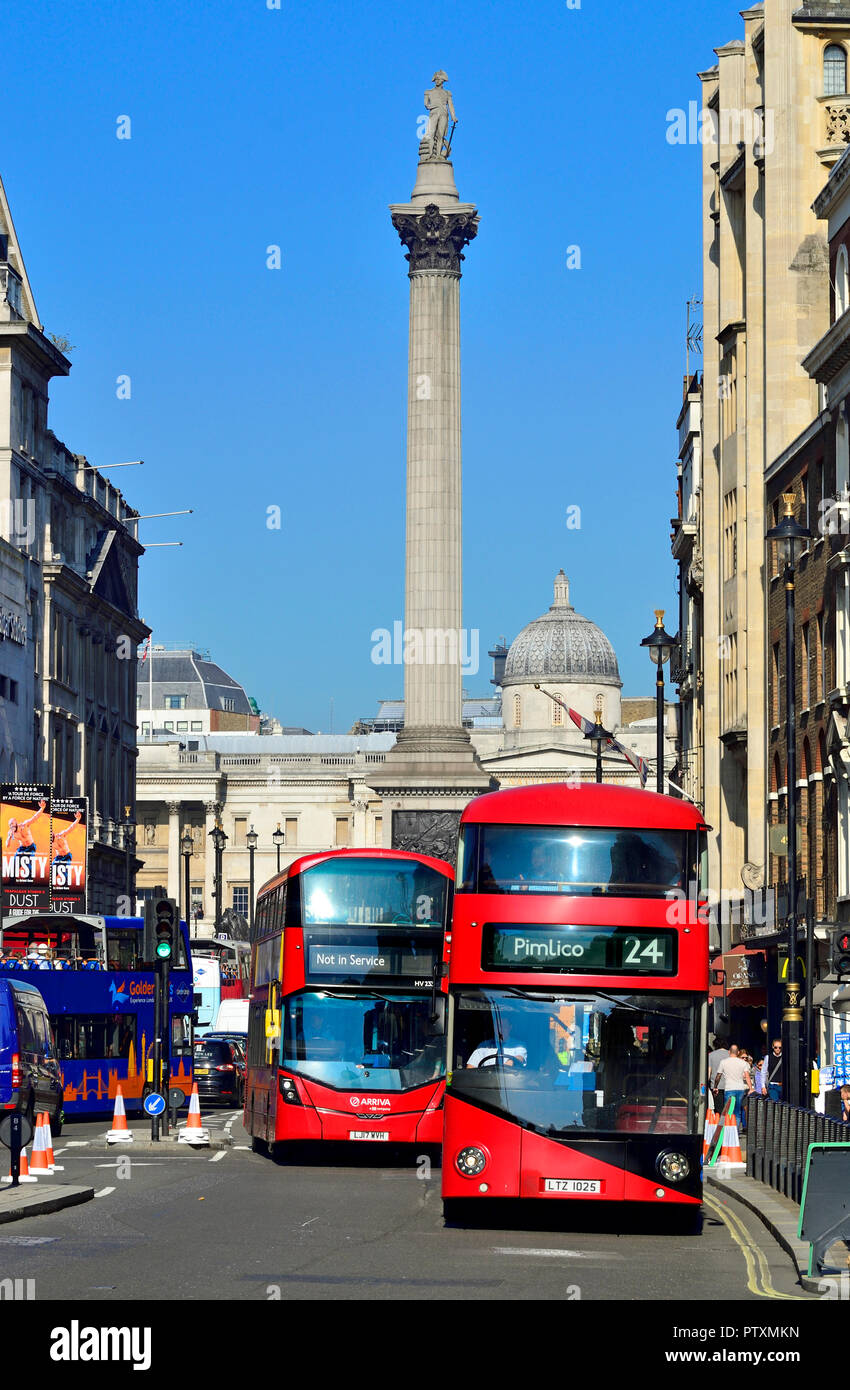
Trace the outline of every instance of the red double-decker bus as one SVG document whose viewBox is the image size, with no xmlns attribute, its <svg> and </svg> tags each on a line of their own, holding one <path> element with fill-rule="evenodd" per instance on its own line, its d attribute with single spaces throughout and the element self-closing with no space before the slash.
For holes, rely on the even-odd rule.
<svg viewBox="0 0 850 1390">
<path fill-rule="evenodd" d="M 453 871 L 445 861 L 411 853 L 373 849 L 329 851 L 300 858 L 259 890 L 252 943 L 245 1123 L 256 1151 L 300 1140 L 440 1143 L 445 1069 L 445 936 L 451 908 Z"/>
<path fill-rule="evenodd" d="M 706 825 L 697 807 L 678 799 L 619 786 L 551 784 L 485 794 L 468 804 L 461 821 L 449 978 L 448 1066 L 442 1175 L 444 1207 L 449 1218 L 466 1198 L 538 1198 L 652 1202 L 697 1209 L 701 1198 L 702 1086 L 708 977 L 708 913 L 701 904 Z"/>
</svg>

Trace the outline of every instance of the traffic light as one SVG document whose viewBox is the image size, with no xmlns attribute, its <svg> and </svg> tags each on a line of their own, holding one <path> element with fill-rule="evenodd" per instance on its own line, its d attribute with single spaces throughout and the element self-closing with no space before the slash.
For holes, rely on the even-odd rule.
<svg viewBox="0 0 850 1390">
<path fill-rule="evenodd" d="M 177 906 L 173 899 L 163 898 L 154 900 L 156 943 L 156 958 L 161 961 L 167 961 L 171 959 L 175 941 L 175 935 L 177 927 Z"/>
<path fill-rule="evenodd" d="M 830 972 L 835 974 L 839 979 L 843 976 L 850 976 L 850 929 L 842 927 L 834 929 L 832 934 L 830 964 Z"/>
<path fill-rule="evenodd" d="M 177 902 L 161 893 L 157 893 L 145 902 L 144 943 L 143 955 L 146 961 L 170 961 L 176 948 L 179 917 Z"/>
</svg>

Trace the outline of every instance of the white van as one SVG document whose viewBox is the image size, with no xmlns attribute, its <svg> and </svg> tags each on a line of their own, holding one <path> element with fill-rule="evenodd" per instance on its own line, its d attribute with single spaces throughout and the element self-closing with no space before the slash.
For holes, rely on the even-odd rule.
<svg viewBox="0 0 850 1390">
<path fill-rule="evenodd" d="M 245 999 L 229 999 L 221 1002 L 218 1009 L 214 1027 L 210 1032 L 217 1033 L 243 1034 L 247 1037 L 248 1030 L 249 1000 Z"/>
</svg>

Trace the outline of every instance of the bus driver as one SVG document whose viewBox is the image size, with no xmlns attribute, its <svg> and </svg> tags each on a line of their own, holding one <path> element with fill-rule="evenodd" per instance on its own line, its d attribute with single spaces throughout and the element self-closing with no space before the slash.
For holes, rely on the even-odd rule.
<svg viewBox="0 0 850 1390">
<path fill-rule="evenodd" d="M 512 1067 L 518 1066 L 523 1067 L 527 1066 L 528 1056 L 526 1046 L 518 1041 L 510 1042 L 513 1029 L 513 1021 L 509 1015 L 504 1015 L 497 1024 L 500 1032 L 499 1042 L 491 1038 L 477 1047 L 470 1056 L 466 1064 L 467 1069 L 501 1065 Z"/>
</svg>

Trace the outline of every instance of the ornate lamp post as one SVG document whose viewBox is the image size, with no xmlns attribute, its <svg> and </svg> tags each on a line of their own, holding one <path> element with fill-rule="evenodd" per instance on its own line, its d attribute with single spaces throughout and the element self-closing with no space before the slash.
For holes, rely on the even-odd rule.
<svg viewBox="0 0 850 1390">
<path fill-rule="evenodd" d="M 184 918 L 191 936 L 190 905 L 190 860 L 193 854 L 193 839 L 190 829 L 186 826 L 181 841 L 181 849 L 184 860 Z"/>
<path fill-rule="evenodd" d="M 612 737 L 611 733 L 604 728 L 602 722 L 602 697 L 598 696 L 596 701 L 595 714 L 595 725 L 584 736 L 595 745 L 596 753 L 596 783 L 601 784 L 603 780 L 602 763 L 602 747 Z"/>
<path fill-rule="evenodd" d="M 280 860 L 281 848 L 285 842 L 285 835 L 278 822 L 276 831 L 272 835 L 272 839 L 277 852 L 277 873 L 279 874 L 281 870 L 281 862 Z"/>
<path fill-rule="evenodd" d="M 802 1099 L 801 1034 L 803 1015 L 800 1005 L 800 986 L 796 979 L 797 895 L 796 764 L 795 641 L 795 565 L 799 554 L 811 538 L 811 532 L 797 522 L 795 514 L 795 493 L 782 493 L 784 514 L 778 524 L 767 531 L 766 540 L 779 542 L 784 553 L 786 718 L 787 782 L 787 864 L 788 909 L 787 926 L 788 972 L 783 1001 L 783 1100 L 799 1107 Z"/>
<path fill-rule="evenodd" d="M 664 665 L 670 658 L 673 649 L 676 644 L 674 639 L 663 628 L 664 610 L 655 610 L 656 624 L 654 631 L 647 637 L 642 640 L 641 645 L 648 648 L 651 659 L 657 668 L 656 684 L 657 756 L 657 791 L 663 795 L 665 789 L 664 762 Z"/>
<path fill-rule="evenodd" d="M 228 838 L 220 825 L 216 825 L 209 833 L 213 841 L 215 856 L 214 879 L 215 913 L 215 931 L 218 936 L 221 927 L 222 905 L 222 857 Z"/>
<path fill-rule="evenodd" d="M 246 835 L 246 842 L 249 852 L 249 895 L 248 914 L 249 926 L 253 931 L 254 919 L 254 858 L 259 838 L 252 825 Z"/>
<path fill-rule="evenodd" d="M 132 808 L 128 804 L 124 809 L 125 813 L 124 824 L 125 874 L 125 895 L 132 915 L 134 911 L 133 894 L 133 872 L 135 852 L 135 823 L 132 819 Z"/>
</svg>

